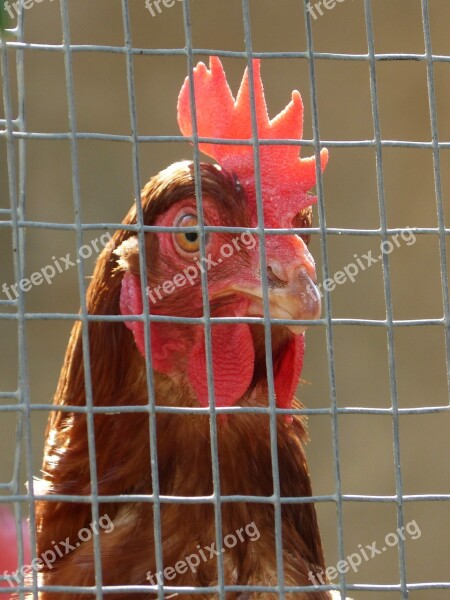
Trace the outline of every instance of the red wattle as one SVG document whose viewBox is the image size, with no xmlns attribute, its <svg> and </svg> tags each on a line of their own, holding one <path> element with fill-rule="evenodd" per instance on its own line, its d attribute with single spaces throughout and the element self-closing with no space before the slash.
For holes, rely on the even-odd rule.
<svg viewBox="0 0 450 600">
<path fill-rule="evenodd" d="M 274 365 L 274 382 L 277 405 L 280 408 L 291 408 L 296 388 L 298 384 L 302 369 L 304 354 L 304 334 L 294 336 L 289 340 L 284 352 L 280 354 L 280 358 Z"/>
<path fill-rule="evenodd" d="M 245 324 L 223 324 L 211 326 L 212 357 L 215 401 L 216 406 L 232 406 L 243 396 L 249 387 L 253 376 L 255 356 L 253 342 L 249 326 Z M 207 379 L 205 340 L 203 330 L 199 340 L 190 353 L 188 369 L 189 380 L 197 396 L 199 403 L 208 407 L 209 399 Z"/>
<path fill-rule="evenodd" d="M 212 325 L 211 332 L 215 398 L 217 406 L 231 406 L 242 397 L 250 385 L 253 375 L 255 357 L 252 337 L 248 325 L 243 324 Z M 151 323 L 151 339 L 152 365 L 155 370 L 169 375 L 177 369 L 177 361 L 181 355 L 187 356 L 187 376 L 200 404 L 207 407 L 209 400 L 207 378 L 205 338 L 203 326 L 196 326 L 196 342 L 192 345 L 188 339 L 180 340 L 176 325 L 165 323 Z M 143 311 L 140 278 L 130 273 L 125 273 L 122 284 L 120 300 L 120 310 L 123 315 L 142 315 Z M 145 357 L 145 327 L 143 321 L 128 321 L 124 324 L 132 331 L 138 349 Z M 213 316 L 239 316 L 246 313 L 248 300 L 244 299 L 234 305 L 232 315 L 229 309 L 224 309 L 222 315 L 215 312 Z"/>
</svg>

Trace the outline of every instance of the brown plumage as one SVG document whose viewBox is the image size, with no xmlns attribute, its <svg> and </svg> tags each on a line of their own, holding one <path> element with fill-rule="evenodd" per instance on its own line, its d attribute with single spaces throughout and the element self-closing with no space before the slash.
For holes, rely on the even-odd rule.
<svg viewBox="0 0 450 600">
<path fill-rule="evenodd" d="M 95 453 L 99 495 L 152 494 L 148 412 L 120 413 L 120 406 L 148 406 L 148 398 L 144 359 L 130 331 L 122 322 L 90 321 L 89 342 L 93 405 L 119 407 L 116 413 L 94 415 Z M 163 567 L 171 566 L 215 541 L 214 506 L 207 498 L 213 494 L 209 415 L 188 413 L 180 414 L 157 413 L 156 419 L 159 484 L 161 496 L 201 496 L 199 503 L 161 502 Z M 217 418 L 220 495 L 273 496 L 269 414 L 233 414 Z M 156 573 L 153 506 L 150 501 L 100 502 L 99 515 L 107 514 L 115 528 L 110 532 L 100 531 L 103 585 L 150 585 L 147 572 Z M 277 586 L 274 505 L 269 502 L 224 502 L 221 507 L 223 535 L 231 534 L 253 522 L 261 535 L 254 542 L 247 538 L 223 554 L 225 584 Z M 86 415 L 80 412 L 54 411 L 49 419 L 42 478 L 35 491 L 46 494 L 79 494 L 88 496 L 91 492 Z M 307 503 L 282 504 L 282 532 L 285 585 L 311 585 L 307 572 L 321 572 L 325 567 L 314 505 Z M 86 296 L 89 315 L 117 315 L 121 314 L 121 290 L 125 271 L 138 275 L 138 249 L 122 244 L 136 234 L 124 230 L 115 232 L 112 242 L 100 255 Z M 311 487 L 303 446 L 306 439 L 304 419 L 294 415 L 291 423 L 281 414 L 276 419 L 281 497 L 310 497 Z M 92 520 L 90 504 L 42 500 L 36 504 L 38 556 L 68 537 L 74 546 L 81 528 L 88 527 Z M 151 225 L 177 205 L 195 197 L 193 169 L 189 163 L 180 163 L 154 177 L 141 192 L 145 225 Z M 222 224 L 248 226 L 246 198 L 233 176 L 210 165 L 202 165 L 201 175 L 205 214 L 214 213 Z M 41 571 L 40 582 L 46 585 L 95 585 L 92 538 Z M 74 325 L 55 397 L 56 405 L 86 406 L 81 322 Z M 250 325 L 255 354 L 252 381 L 237 404 L 268 407 L 263 325 Z M 199 405 L 188 379 L 154 370 L 156 405 L 194 407 Z M 148 285 L 163 281 L 173 265 L 161 256 L 163 234 L 147 233 L 145 239 Z M 159 313 L 201 317 L 201 306 L 193 299 L 201 292 L 198 282 L 190 289 L 181 289 L 166 299 Z M 200 564 L 195 574 L 189 570 L 164 584 L 179 586 L 210 586 L 217 583 L 217 564 L 215 557 Z M 285 326 L 272 325 L 272 350 L 275 371 L 295 335 Z M 224 265 L 211 275 L 211 287 L 230 277 L 239 277 L 234 264 Z M 88 600 L 95 595 L 41 592 L 39 600 Z M 166 324 L 167 339 L 189 336 L 191 329 L 201 326 Z M 106 599 L 156 598 L 150 590 L 146 595 L 129 592 L 103 595 Z M 288 598 L 323 600 L 330 598 L 329 593 L 287 594 Z M 233 294 L 211 301 L 211 312 L 233 304 Z M 277 593 L 254 593 L 240 597 L 276 599 Z M 123 223 L 136 223 L 136 211 L 132 208 Z M 238 259 L 251 264 L 250 253 L 244 248 Z M 303 224 L 310 224 L 310 212 L 308 208 L 299 218 Z M 215 594 L 179 595 L 185 598 L 214 598 Z M 240 594 L 228 593 L 227 598 L 238 598 Z"/>
</svg>

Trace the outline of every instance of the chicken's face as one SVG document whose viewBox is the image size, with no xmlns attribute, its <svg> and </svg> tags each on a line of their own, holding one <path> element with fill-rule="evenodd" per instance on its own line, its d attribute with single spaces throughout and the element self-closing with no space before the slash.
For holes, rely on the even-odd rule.
<svg viewBox="0 0 450 600">
<path fill-rule="evenodd" d="M 150 315 L 197 318 L 203 317 L 202 271 L 206 273 L 208 302 L 211 317 L 264 317 L 259 241 L 256 234 L 249 232 L 205 232 L 205 257 L 201 258 L 199 232 L 191 229 L 199 224 L 194 193 L 184 196 L 177 194 L 169 203 L 164 193 L 153 199 L 156 216 L 150 224 L 160 227 L 180 228 L 179 231 L 147 233 L 145 242 L 147 281 L 146 291 Z M 265 389 L 267 378 L 265 359 L 264 325 L 260 324 L 212 322 L 211 329 L 215 400 L 217 406 L 228 406 L 247 401 L 253 389 Z M 296 235 L 265 235 L 266 277 L 268 285 L 270 319 L 316 319 L 320 312 L 320 300 L 315 285 L 314 263 L 304 241 Z M 205 334 L 204 324 L 184 324 L 173 322 L 152 322 L 150 331 L 152 363 L 154 369 L 186 384 L 200 405 L 207 406 L 209 399 L 207 381 Z M 202 165 L 203 221 L 208 226 L 252 228 L 256 225 L 249 214 L 247 200 L 235 177 L 214 166 Z M 290 406 L 300 373 L 303 357 L 303 325 L 272 324 L 272 346 L 275 389 L 278 405 L 285 408 Z M 143 311 L 143 296 L 139 270 L 139 253 L 137 237 L 130 237 L 118 248 L 119 264 L 125 271 L 121 294 L 121 312 L 127 315 L 141 315 Z M 181 162 L 157 176 L 165 182 L 175 176 L 194 185 L 192 165 Z M 143 321 L 128 321 L 127 326 L 131 329 L 140 352 L 145 355 L 146 328 Z"/>
</svg>

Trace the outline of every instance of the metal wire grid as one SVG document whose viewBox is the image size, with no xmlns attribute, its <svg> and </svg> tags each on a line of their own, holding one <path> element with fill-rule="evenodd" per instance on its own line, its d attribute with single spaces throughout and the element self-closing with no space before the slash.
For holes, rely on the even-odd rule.
<svg viewBox="0 0 450 600">
<path fill-rule="evenodd" d="M 30 505 L 31 543 L 35 545 L 34 500 L 90 503 L 94 521 L 99 519 L 99 502 L 149 502 L 153 504 L 157 571 L 163 570 L 161 539 L 160 508 L 162 503 L 212 503 L 215 508 L 216 542 L 221 545 L 221 504 L 225 502 L 255 502 L 272 504 L 275 508 L 276 551 L 279 581 L 277 586 L 225 586 L 222 560 L 218 559 L 218 584 L 208 588 L 190 588 L 171 586 L 102 586 L 100 541 L 94 536 L 96 582 L 93 588 L 66 586 L 38 586 L 34 571 L 31 590 L 35 599 L 39 591 L 95 593 L 98 599 L 105 593 L 148 593 L 155 590 L 160 600 L 168 593 L 187 594 L 217 592 L 222 599 L 226 592 L 276 591 L 282 599 L 287 592 L 313 591 L 313 586 L 288 587 L 284 585 L 281 530 L 281 504 L 310 502 L 311 498 L 280 496 L 276 438 L 276 415 L 281 414 L 326 414 L 332 416 L 332 425 L 336 494 L 311 497 L 314 502 L 332 502 L 336 504 L 339 560 L 344 559 L 343 502 L 392 502 L 397 505 L 397 527 L 404 525 L 403 507 L 406 501 L 450 501 L 450 494 L 423 494 L 407 495 L 403 494 L 399 434 L 399 415 L 448 412 L 449 406 L 398 408 L 394 347 L 394 327 L 436 325 L 445 327 L 447 379 L 450 386 L 450 313 L 446 255 L 446 236 L 450 230 L 445 228 L 440 168 L 440 149 L 450 149 L 450 142 L 439 141 L 436 113 L 434 62 L 450 62 L 450 56 L 432 55 L 428 0 L 421 0 L 425 52 L 421 54 L 375 54 L 370 0 L 364 0 L 368 52 L 364 54 L 315 53 L 310 17 L 305 5 L 307 48 L 306 52 L 252 52 L 249 0 L 242 0 L 246 52 L 234 52 L 192 48 L 189 0 L 182 0 L 186 48 L 159 49 L 133 48 L 131 36 L 128 0 L 121 0 L 125 46 L 72 45 L 70 41 L 70 20 L 67 0 L 60 0 L 63 41 L 61 45 L 29 44 L 24 41 L 24 11 L 19 15 L 15 41 L 0 40 L 5 119 L 0 119 L 0 136 L 6 139 L 11 209 L 0 209 L 0 227 L 11 230 L 16 282 L 25 277 L 25 234 L 27 228 L 61 229 L 75 231 L 78 250 L 82 245 L 84 231 L 128 229 L 137 232 L 141 256 L 140 275 L 146 288 L 144 234 L 148 231 L 173 231 L 177 229 L 144 225 L 140 196 L 141 182 L 138 149 L 140 142 L 176 142 L 190 139 L 193 143 L 200 234 L 201 256 L 205 258 L 205 234 L 210 231 L 244 232 L 249 229 L 205 226 L 203 221 L 199 163 L 199 142 L 243 144 L 245 140 L 204 139 L 197 136 L 195 103 L 192 84 L 190 90 L 194 127 L 192 139 L 179 136 L 143 136 L 138 134 L 133 64 L 133 55 L 181 55 L 187 58 L 188 72 L 192 74 L 196 54 L 247 58 L 251 88 L 253 143 L 256 179 L 258 226 L 249 230 L 263 241 L 267 234 L 292 234 L 293 229 L 272 230 L 264 227 L 261 199 L 259 148 L 264 144 L 294 144 L 313 147 L 317 160 L 322 147 L 375 147 L 380 225 L 378 229 L 339 229 L 326 227 L 325 201 L 320 168 L 316 167 L 319 225 L 301 231 L 320 234 L 324 280 L 329 276 L 327 236 L 336 234 L 376 236 L 383 241 L 402 230 L 387 227 L 383 173 L 383 147 L 411 147 L 432 149 L 433 155 L 438 228 L 414 228 L 414 234 L 436 234 L 439 238 L 441 275 L 444 315 L 442 319 L 393 320 L 389 257 L 383 253 L 383 270 L 386 310 L 386 319 L 333 319 L 329 291 L 324 293 L 325 317 L 304 324 L 325 327 L 328 351 L 328 372 L 330 387 L 330 408 L 291 410 L 276 408 L 271 353 L 266 354 L 270 404 L 268 408 L 215 407 L 211 353 L 211 323 L 260 323 L 264 324 L 266 347 L 271 347 L 271 324 L 297 324 L 302 322 L 269 318 L 264 242 L 260 244 L 260 260 L 263 274 L 264 318 L 211 318 L 209 309 L 206 272 L 201 273 L 204 317 L 200 319 L 150 315 L 148 297 L 143 292 L 147 363 L 148 405 L 120 407 L 121 412 L 149 413 L 153 495 L 99 496 L 95 459 L 94 414 L 118 412 L 118 406 L 94 407 L 92 396 L 88 332 L 88 323 L 95 320 L 116 321 L 136 320 L 136 317 L 87 315 L 85 296 L 86 289 L 83 262 L 78 263 L 81 314 L 45 313 L 27 313 L 22 289 L 16 301 L 0 300 L 0 306 L 16 309 L 14 313 L 0 314 L 0 319 L 17 320 L 19 347 L 19 380 L 17 391 L 0 391 L 0 400 L 14 400 L 13 404 L 0 405 L 0 411 L 17 413 L 17 429 L 12 483 L 0 484 L 0 490 L 8 495 L 0 498 L 1 502 L 14 502 L 17 525 L 21 520 L 21 501 Z M 90 496 L 68 495 L 38 496 L 31 483 L 27 494 L 20 493 L 19 472 L 24 441 L 27 480 L 32 482 L 31 411 L 86 412 L 92 492 Z M 30 404 L 27 344 L 25 328 L 27 321 L 43 319 L 81 320 L 83 325 L 83 346 L 86 387 L 86 406 L 53 407 L 46 404 Z M 155 406 L 150 346 L 150 321 L 166 321 L 203 324 L 205 333 L 210 407 L 191 409 Z M 308 61 L 313 129 L 313 140 L 281 140 L 261 141 L 257 139 L 252 57 L 263 58 L 303 58 Z M 209 497 L 175 497 L 160 495 L 157 467 L 155 414 L 159 412 L 183 413 L 187 411 L 210 414 L 211 445 L 214 493 Z M 86 139 L 129 142 L 132 147 L 134 191 L 137 202 L 137 225 L 82 223 L 77 142 Z M 218 471 L 216 414 L 238 412 L 267 412 L 270 416 L 274 493 L 270 496 L 221 496 Z M 392 408 L 337 407 L 332 328 L 337 325 L 360 325 L 386 328 Z M 390 414 L 393 423 L 396 494 L 391 496 L 347 495 L 342 493 L 340 472 L 338 414 Z M 77 52 L 124 53 L 126 58 L 131 136 L 79 132 L 77 128 L 72 71 L 72 55 Z M 374 136 L 371 140 L 341 141 L 321 140 L 317 100 L 315 61 L 331 59 L 369 62 Z M 383 140 L 380 133 L 376 71 L 377 61 L 409 60 L 426 62 L 432 142 Z M 26 146 L 29 139 L 69 139 L 71 147 L 74 223 L 67 224 L 26 220 Z M 68 133 L 31 132 L 26 129 L 24 52 L 37 50 L 64 53 L 70 128 Z M 400 582 L 394 585 L 348 585 L 341 572 L 338 587 L 344 599 L 347 591 L 398 591 L 405 600 L 411 590 L 450 589 L 450 582 L 410 583 L 407 579 L 403 540 L 399 539 Z M 18 85 L 18 106 L 15 112 L 12 106 L 8 49 L 15 50 Z M 23 565 L 24 555 L 22 540 L 19 535 L 19 562 Z M 22 599 L 25 588 L 22 581 L 16 589 Z M 326 585 L 322 589 L 332 589 L 337 586 Z"/>
</svg>

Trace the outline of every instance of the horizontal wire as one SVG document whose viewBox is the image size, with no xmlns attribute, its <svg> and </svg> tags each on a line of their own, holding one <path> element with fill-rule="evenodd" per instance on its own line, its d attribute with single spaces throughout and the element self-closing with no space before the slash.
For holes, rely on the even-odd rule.
<svg viewBox="0 0 450 600">
<path fill-rule="evenodd" d="M 39 140 L 69 140 L 73 138 L 80 140 L 89 140 L 123 142 L 133 143 L 133 137 L 129 135 L 111 134 L 96 132 L 76 132 L 72 135 L 68 132 L 37 132 L 0 130 L 0 136 L 9 136 L 16 139 Z M 193 137 L 178 135 L 135 135 L 136 143 L 160 143 L 164 142 L 179 143 L 193 143 Z M 370 147 L 376 148 L 376 141 L 369 139 L 363 140 L 320 140 L 319 147 L 353 148 Z M 437 146 L 431 141 L 399 140 L 381 140 L 380 144 L 384 147 L 433 149 Z M 313 140 L 305 139 L 281 139 L 274 138 L 257 140 L 260 146 L 302 146 L 314 148 L 315 144 Z M 252 146 L 251 139 L 235 139 L 208 137 L 198 137 L 199 143 L 211 143 L 219 145 L 235 146 Z M 438 142 L 439 149 L 450 149 L 450 142 Z"/>
<path fill-rule="evenodd" d="M 276 495 L 268 496 L 238 495 L 221 495 L 221 502 L 238 503 L 242 502 L 264 504 L 273 504 L 279 501 L 284 504 L 297 504 L 327 502 L 337 503 L 338 499 L 336 494 L 323 495 L 299 496 L 294 497 L 282 496 L 279 500 Z M 412 494 L 400 496 L 394 495 L 341 494 L 340 499 L 345 502 L 369 502 L 386 503 L 417 502 L 431 502 L 450 501 L 450 494 Z M 94 497 L 99 503 L 151 503 L 155 502 L 155 496 L 151 494 L 100 495 Z M 94 499 L 93 495 L 61 494 L 39 494 L 35 493 L 33 498 L 37 501 L 74 503 L 75 502 L 90 504 Z M 168 496 L 159 494 L 158 502 L 169 504 L 214 504 L 216 500 L 214 495 L 204 496 Z M 13 494 L 9 496 L 0 496 L 0 503 L 27 502 L 31 499 L 28 494 Z"/>
<path fill-rule="evenodd" d="M 91 322 L 145 322 L 147 317 L 143 315 L 109 315 L 87 314 L 86 319 Z M 23 313 L 24 320 L 58 320 L 79 321 L 83 318 L 81 314 L 67 313 Z M 329 321 L 334 325 L 389 327 L 390 323 L 386 320 L 338 318 L 333 318 Z M 232 317 L 210 317 L 209 321 L 213 324 L 261 324 L 265 323 L 265 317 L 234 316 Z M 205 324 L 205 317 L 187 317 L 168 315 L 161 315 L 149 314 L 149 320 L 155 322 L 165 322 L 187 324 Z M 392 320 L 392 325 L 397 327 L 430 326 L 440 325 L 446 327 L 447 325 L 445 317 L 429 319 Z M 323 319 L 310 320 L 269 318 L 271 325 L 316 327 L 325 325 L 327 320 Z M 13 313 L 0 314 L 0 320 L 17 320 L 20 315 Z"/>
<path fill-rule="evenodd" d="M 85 223 L 80 226 L 83 231 L 100 231 L 115 230 L 120 231 L 164 233 L 198 231 L 198 226 L 184 227 L 153 225 L 149 225 L 97 222 L 99 223 Z M 16 224 L 20 228 L 31 228 L 76 231 L 76 225 L 72 223 L 63 223 L 47 221 L 21 220 Z M 333 227 L 324 228 L 325 234 L 330 235 L 370 236 L 383 237 L 383 232 L 379 229 L 364 229 Z M 278 229 L 265 227 L 263 230 L 265 235 L 313 235 L 323 233 L 319 227 L 283 228 Z M 204 225 L 205 232 L 232 233 L 254 233 L 258 235 L 262 235 L 262 229 L 257 227 L 218 226 Z M 432 234 L 440 235 L 439 227 L 414 227 L 406 226 L 402 228 L 392 228 L 386 229 L 386 233 L 389 237 L 406 231 L 421 235 Z M 0 228 L 12 228 L 12 222 L 4 219 L 0 224 Z M 445 228 L 445 233 L 450 235 L 450 228 Z"/>
<path fill-rule="evenodd" d="M 269 415 L 273 413 L 280 415 L 332 415 L 332 409 L 327 407 L 311 408 L 291 408 L 287 409 L 256 406 L 235 406 L 217 407 L 216 414 L 265 414 Z M 96 414 L 112 415 L 134 413 L 150 413 L 147 405 L 118 405 L 114 406 L 92 406 L 92 412 Z M 85 413 L 89 410 L 84 406 L 66 404 L 60 405 L 42 403 L 44 404 L 30 404 L 29 410 L 36 412 L 43 411 L 69 413 Z M 335 408 L 338 414 L 369 414 L 385 416 L 392 416 L 393 412 L 392 408 L 348 406 Z M 154 412 L 164 414 L 187 414 L 210 415 L 210 409 L 205 407 L 167 406 L 156 406 Z M 403 415 L 430 414 L 450 412 L 450 405 L 426 406 L 398 408 L 398 414 Z M 25 410 L 26 406 L 20 402 L 15 404 L 0 405 L 0 412 L 20 412 Z M 11 398 L 19 395 L 5 393 L 4 398 Z"/>
<path fill-rule="evenodd" d="M 140 56 L 181 56 L 186 57 L 187 53 L 186 48 L 128 48 L 124 46 L 81 44 L 71 44 L 68 48 L 71 53 L 82 52 L 101 52 L 117 54 L 130 54 Z M 368 61 L 372 58 L 368 53 L 347 53 L 313 52 L 312 56 L 314 60 L 345 60 Z M 46 51 L 53 52 L 64 52 L 65 47 L 61 44 L 48 44 L 8 41 L 6 46 L 12 49 Z M 376 61 L 389 61 L 393 60 L 404 61 L 421 61 L 426 62 L 428 58 L 427 54 L 417 53 L 376 53 L 373 57 Z M 266 59 L 278 59 L 295 58 L 310 59 L 310 53 L 306 51 L 279 51 L 277 52 L 252 52 L 253 58 Z M 236 51 L 198 48 L 191 51 L 194 56 L 213 56 L 248 59 L 248 54 L 244 51 Z M 433 62 L 450 62 L 450 55 L 432 55 Z"/>
<path fill-rule="evenodd" d="M 119 593 L 147 594 L 158 590 L 157 586 L 143 585 L 126 585 L 110 586 L 105 585 L 101 586 L 102 592 L 110 594 Z M 206 594 L 218 593 L 219 587 L 215 585 L 204 587 L 184 586 L 186 587 L 164 585 L 164 591 L 167 595 L 174 594 Z M 51 586 L 39 585 L 39 591 L 66 593 L 91 594 L 96 593 L 97 587 L 66 586 L 60 585 Z M 264 592 L 279 593 L 280 589 L 276 586 L 248 585 L 223 585 L 224 592 L 236 592 L 240 593 L 253 592 Z M 403 589 L 399 584 L 346 584 L 346 590 L 359 591 L 399 591 Z M 407 583 L 404 587 L 410 591 L 440 589 L 450 589 L 450 581 L 448 582 L 429 582 Z M 297 593 L 310 591 L 315 592 L 330 590 L 337 590 L 336 586 L 331 584 L 323 585 L 317 584 L 308 586 L 292 586 L 286 585 L 282 588 L 287 592 Z M 24 591 L 32 591 L 31 587 L 19 586 L 9 588 L 11 592 Z"/>
</svg>

